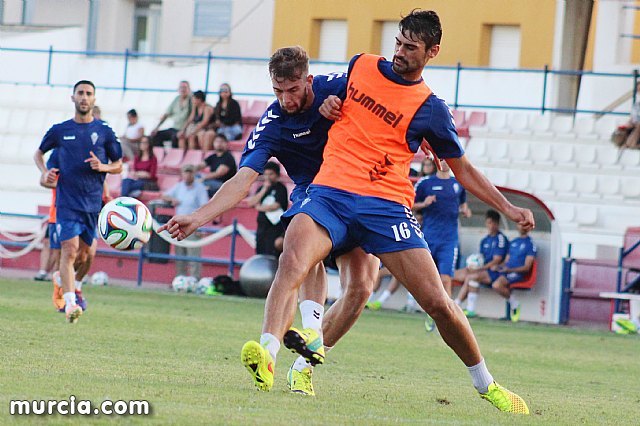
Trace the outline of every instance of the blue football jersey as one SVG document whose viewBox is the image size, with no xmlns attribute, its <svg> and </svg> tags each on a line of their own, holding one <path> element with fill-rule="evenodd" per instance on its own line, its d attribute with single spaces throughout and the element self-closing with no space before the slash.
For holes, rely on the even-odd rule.
<svg viewBox="0 0 640 426">
<path fill-rule="evenodd" d="M 423 177 L 416 185 L 416 202 L 423 202 L 427 196 L 436 195 L 436 201 L 420 211 L 423 216 L 423 222 L 422 229 L 428 243 L 432 244 L 445 241 L 458 242 L 458 218 L 460 205 L 466 202 L 466 191 L 455 178 L 442 179 L 434 175 Z"/>
<path fill-rule="evenodd" d="M 343 97 L 346 90 L 346 73 L 314 76 L 312 87 L 315 97 L 312 105 L 308 110 L 298 114 L 288 114 L 281 109 L 279 102 L 275 101 L 268 107 L 248 139 L 240 163 L 240 167 L 248 167 L 259 173 L 263 173 L 265 164 L 271 157 L 275 157 L 284 167 L 296 186 L 289 198 L 294 201 L 305 195 L 307 187 L 313 180 L 321 165 L 328 131 L 333 122 L 323 117 L 319 112 L 319 107 L 329 95 L 335 95 Z"/>
<path fill-rule="evenodd" d="M 484 237 L 481 241 L 480 246 L 480 251 L 485 259 L 485 263 L 491 262 L 494 256 L 500 256 L 504 259 L 508 251 L 509 242 L 506 236 L 502 232 L 498 232 L 495 236 L 488 235 Z"/>
<path fill-rule="evenodd" d="M 511 268 L 520 267 L 525 265 L 526 256 L 531 256 L 535 257 L 537 253 L 537 248 L 530 237 L 526 236 L 527 237 L 519 237 L 511 241 L 508 252 L 509 256 L 509 259 L 505 267 Z"/>
<path fill-rule="evenodd" d="M 100 211 L 102 203 L 103 184 L 106 174 L 93 171 L 86 159 L 90 158 L 90 152 L 94 153 L 104 164 L 119 160 L 122 156 L 121 146 L 117 137 L 109 125 L 100 120 L 94 120 L 89 123 L 77 123 L 72 119 L 61 123 L 53 125 L 44 136 L 39 148 L 43 153 L 55 148 L 59 171 L 59 176 L 57 186 L 57 200 L 56 205 L 60 208 L 82 212 L 95 213 Z"/>
</svg>

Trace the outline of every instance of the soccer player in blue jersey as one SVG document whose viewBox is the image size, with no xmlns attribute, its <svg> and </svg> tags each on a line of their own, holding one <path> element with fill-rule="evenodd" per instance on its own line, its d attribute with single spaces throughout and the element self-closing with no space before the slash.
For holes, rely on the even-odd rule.
<svg viewBox="0 0 640 426">
<path fill-rule="evenodd" d="M 531 271 L 537 252 L 537 248 L 529 235 L 529 231 L 518 224 L 519 236 L 510 242 L 508 253 L 504 262 L 497 269 L 500 274 L 498 278 L 491 283 L 492 287 L 496 292 L 509 301 L 511 310 L 511 318 L 512 322 L 518 322 L 520 317 L 520 304 L 513 294 L 510 289 L 510 285 L 524 280 L 526 275 Z"/>
<path fill-rule="evenodd" d="M 289 198 L 296 205 L 302 203 L 306 196 L 307 189 L 320 168 L 328 131 L 333 122 L 319 114 L 319 107 L 330 94 L 344 96 L 346 88 L 346 77 L 345 73 L 314 76 L 308 74 L 308 55 L 301 47 L 279 48 L 272 56 L 269 63 L 269 71 L 277 100 L 268 107 L 248 139 L 237 174 L 225 183 L 207 204 L 190 215 L 176 215 L 157 231 L 168 230 L 174 238 L 181 240 L 209 221 L 235 206 L 248 195 L 250 186 L 264 170 L 265 165 L 271 157 L 276 157 L 296 185 Z M 371 293 L 380 262 L 357 247 L 349 251 L 336 253 L 342 283 L 345 288 L 343 297 L 324 314 L 324 304 L 326 297 L 325 270 L 321 261 L 312 268 L 299 292 L 302 325 L 306 333 L 316 335 L 320 346 L 317 350 L 322 355 L 342 337 L 355 322 Z M 291 390 L 298 393 L 313 395 L 311 363 L 299 356 L 289 371 L 288 380 Z M 321 342 L 320 334 L 324 339 L 324 346 Z"/>
<path fill-rule="evenodd" d="M 440 161 L 441 166 L 435 174 L 423 177 L 416 185 L 415 203 L 413 207 L 414 212 L 420 213 L 423 219 L 422 228 L 426 240 L 446 291 L 451 297 L 451 280 L 454 274 L 458 252 L 459 241 L 458 234 L 458 217 L 460 213 L 467 217 L 471 217 L 471 212 L 466 202 L 466 191 L 462 186 L 450 173 L 450 169 L 446 161 Z"/>
<path fill-rule="evenodd" d="M 475 310 L 477 298 L 477 291 L 480 284 L 489 285 L 497 279 L 500 275 L 499 268 L 507 255 L 509 242 L 507 238 L 500 230 L 500 213 L 490 208 L 486 213 L 485 225 L 488 231 L 488 235 L 483 238 L 480 243 L 480 252 L 484 258 L 485 264 L 474 270 L 467 268 L 457 270 L 453 278 L 464 283 L 455 301 L 458 306 L 468 297 L 467 306 L 464 312 L 467 317 L 472 318 L 476 316 Z"/>
<path fill-rule="evenodd" d="M 75 106 L 74 118 L 52 126 L 45 135 L 34 155 L 34 159 L 43 176 L 42 181 L 52 184 L 58 177 L 56 206 L 57 210 L 56 225 L 61 243 L 60 276 L 64 294 L 66 318 L 71 323 L 75 323 L 82 314 L 83 310 L 76 300 L 74 277 L 74 262 L 81 253 L 88 253 L 89 258 L 83 264 L 90 264 L 96 249 L 96 223 L 102 204 L 102 197 L 106 173 L 120 173 L 122 169 L 122 153 L 120 144 L 114 132 L 105 122 L 93 118 L 92 111 L 95 101 L 95 86 L 91 81 L 83 80 L 75 84 L 71 98 Z M 56 149 L 60 167 L 48 169 L 44 161 L 44 153 L 52 149 Z"/>
</svg>

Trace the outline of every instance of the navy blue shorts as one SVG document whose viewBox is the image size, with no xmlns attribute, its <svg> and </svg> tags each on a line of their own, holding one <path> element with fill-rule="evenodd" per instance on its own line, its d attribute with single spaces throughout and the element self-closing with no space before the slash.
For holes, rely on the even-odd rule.
<svg viewBox="0 0 640 426">
<path fill-rule="evenodd" d="M 58 208 L 56 214 L 56 228 L 60 242 L 62 242 L 78 236 L 90 247 L 96 237 L 96 232 L 98 213 L 81 212 L 73 210 L 67 210 Z"/>
<path fill-rule="evenodd" d="M 50 248 L 53 249 L 59 249 L 61 248 L 61 244 L 56 224 L 54 223 L 49 223 L 48 226 L 48 236 L 50 244 Z"/>
<path fill-rule="evenodd" d="M 439 274 L 453 276 L 458 255 L 458 241 L 448 241 L 436 242 L 432 241 L 428 243 L 431 254 L 438 270 Z"/>
<path fill-rule="evenodd" d="M 505 275 L 501 273 L 496 271 L 494 271 L 489 269 L 487 272 L 490 278 L 490 283 L 488 284 L 491 284 L 497 280 L 500 276 Z"/>
<path fill-rule="evenodd" d="M 521 273 L 515 272 L 511 272 L 506 274 L 504 273 L 502 274 L 507 280 L 509 284 L 513 284 L 517 282 L 524 281 L 524 275 Z"/>
<path fill-rule="evenodd" d="M 316 185 L 310 185 L 308 192 L 308 197 L 300 202 L 296 202 L 283 216 L 284 220 L 289 220 L 298 213 L 305 213 L 328 231 L 333 245 L 333 252 L 337 255 L 345 253 L 359 246 L 366 252 L 372 254 L 378 254 L 401 251 L 414 248 L 429 249 L 419 225 L 410 208 L 397 203 L 376 197 L 363 196 L 332 188 Z"/>
</svg>

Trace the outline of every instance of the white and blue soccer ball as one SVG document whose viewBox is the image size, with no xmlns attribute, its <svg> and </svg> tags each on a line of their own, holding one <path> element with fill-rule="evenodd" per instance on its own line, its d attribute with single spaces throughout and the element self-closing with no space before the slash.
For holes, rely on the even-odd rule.
<svg viewBox="0 0 640 426">
<path fill-rule="evenodd" d="M 205 294 L 209 288 L 213 285 L 213 278 L 209 277 L 204 277 L 199 280 L 199 281 L 196 287 L 195 292 L 195 293 L 200 294 Z"/>
<path fill-rule="evenodd" d="M 466 266 L 471 270 L 475 270 L 483 266 L 484 264 L 484 258 L 482 254 L 478 253 L 474 253 L 470 255 L 469 255 L 466 260 Z"/>
<path fill-rule="evenodd" d="M 107 273 L 102 271 L 99 271 L 94 273 L 91 277 L 91 284 L 97 286 L 104 286 L 108 284 L 109 277 L 108 277 Z"/>
<path fill-rule="evenodd" d="M 192 276 L 187 276 L 185 280 L 186 282 L 186 291 L 189 292 L 196 292 L 196 291 L 198 285 L 198 279 Z"/>
<path fill-rule="evenodd" d="M 98 220 L 98 228 L 100 236 L 108 245 L 115 249 L 122 250 L 131 250 L 140 248 L 149 241 L 152 229 L 152 217 L 150 212 L 146 206 L 138 200 L 130 197 L 120 197 L 111 201 L 104 206 L 101 211 Z"/>
<path fill-rule="evenodd" d="M 187 278 L 186 276 L 182 275 L 178 275 L 173 279 L 172 284 L 172 289 L 177 292 L 186 292 L 188 287 Z"/>
</svg>

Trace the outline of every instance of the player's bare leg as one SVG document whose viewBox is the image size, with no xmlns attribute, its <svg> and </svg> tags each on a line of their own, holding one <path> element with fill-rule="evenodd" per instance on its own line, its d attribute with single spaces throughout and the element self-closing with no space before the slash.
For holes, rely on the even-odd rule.
<svg viewBox="0 0 640 426">
<path fill-rule="evenodd" d="M 366 254 L 361 248 L 357 248 L 337 258 L 337 262 L 340 272 L 340 279 L 345 288 L 343 295 L 327 312 L 323 323 L 323 335 L 325 347 L 332 347 L 348 332 L 361 314 L 371 294 L 378 275 L 379 261 L 376 257 Z"/>
<path fill-rule="evenodd" d="M 316 265 L 329 254 L 332 247 L 332 243 L 327 231 L 316 223 L 307 215 L 302 213 L 295 216 L 291 222 L 285 235 L 284 249 L 279 261 L 279 266 L 266 301 L 262 335 L 259 342 L 249 341 L 243 346 L 241 353 L 241 361 L 252 376 L 255 385 L 260 389 L 266 391 L 270 390 L 273 384 L 274 366 L 277 354 L 280 348 L 280 343 L 294 320 L 298 290 L 305 278 Z M 320 350 L 323 356 L 317 358 L 318 363 L 324 361 L 324 351 L 321 338 L 317 338 L 317 348 L 309 348 Z"/>
<path fill-rule="evenodd" d="M 442 274 L 440 277 L 443 284 L 444 288 L 447 293 L 450 298 L 452 294 L 452 279 L 450 275 Z"/>
<path fill-rule="evenodd" d="M 80 238 L 77 236 L 61 242 L 60 276 L 65 300 L 65 311 L 67 319 L 72 323 L 76 322 L 79 317 L 82 313 L 82 309 L 76 304 L 76 299 L 74 279 L 74 264 L 78 255 Z"/>
<path fill-rule="evenodd" d="M 425 249 L 410 249 L 399 252 L 387 253 L 377 255 L 394 276 L 398 278 L 412 294 L 420 305 L 434 320 L 442 337 L 467 367 L 476 365 L 482 361 L 481 353 L 468 321 L 459 307 L 450 298 L 445 291 L 430 253 Z"/>
</svg>

